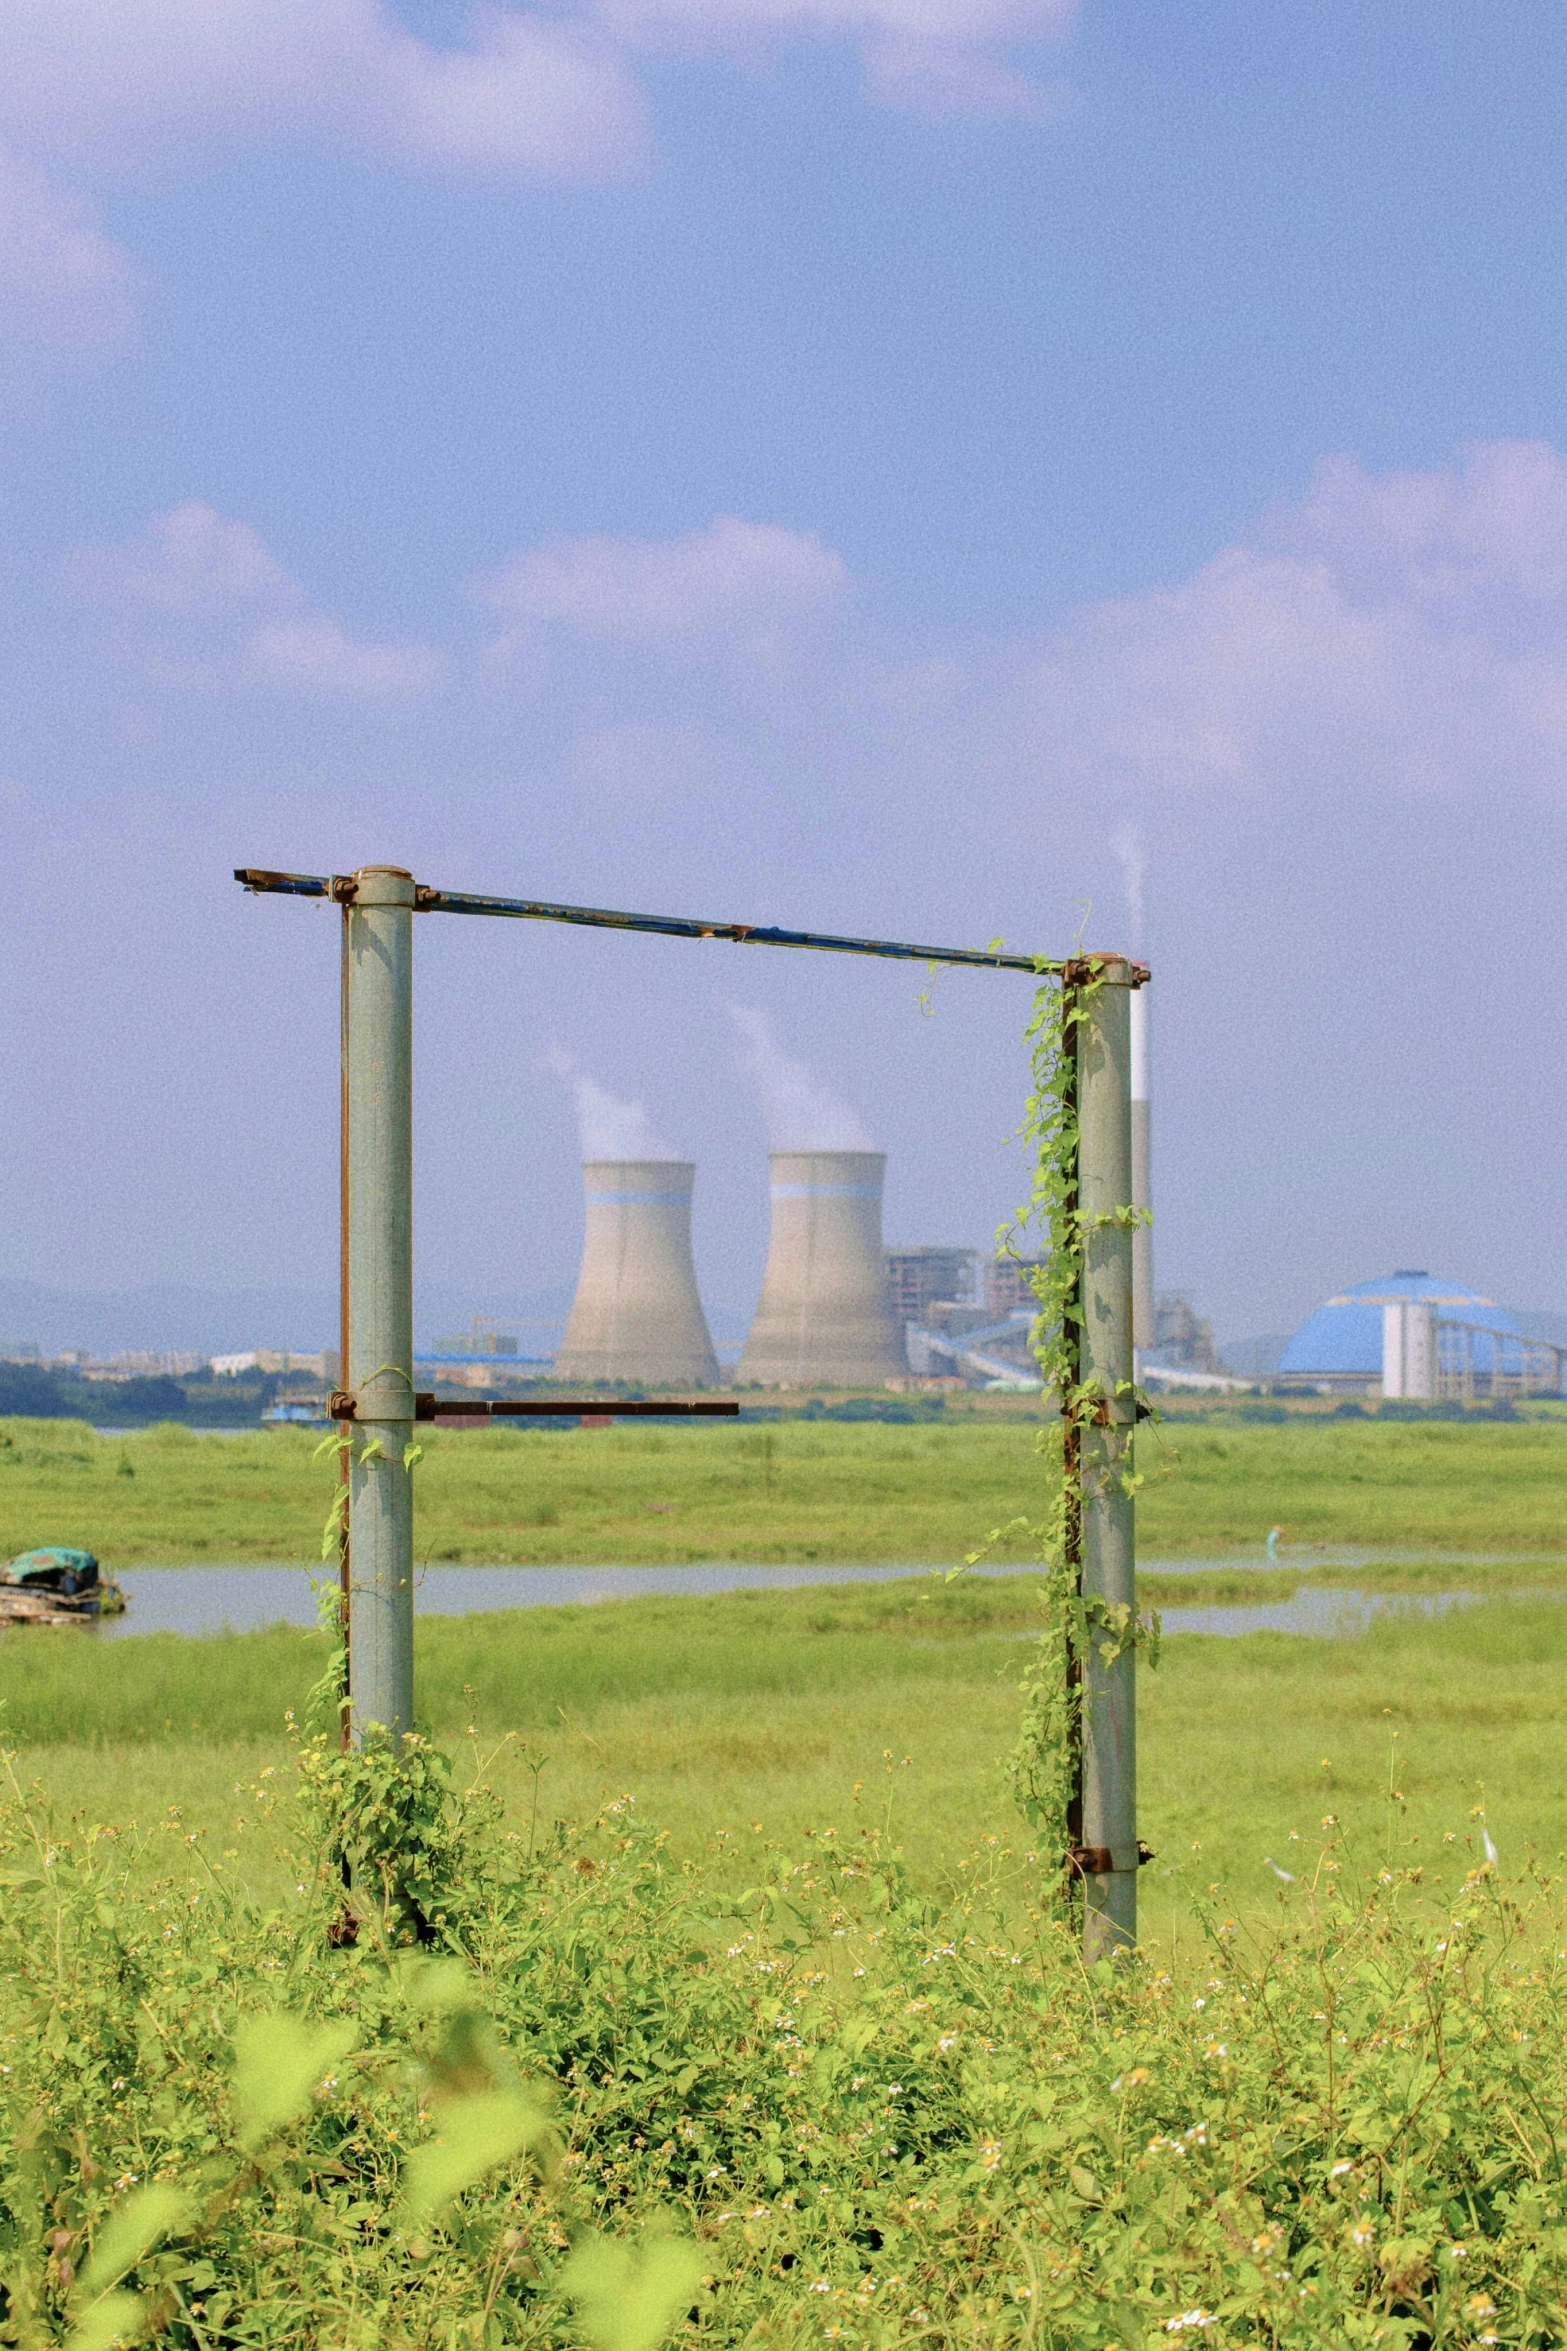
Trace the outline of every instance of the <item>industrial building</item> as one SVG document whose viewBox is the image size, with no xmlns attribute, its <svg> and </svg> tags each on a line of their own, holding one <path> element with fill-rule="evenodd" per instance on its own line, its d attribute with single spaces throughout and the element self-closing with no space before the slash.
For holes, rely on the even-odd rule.
<svg viewBox="0 0 1567 2351">
<path fill-rule="evenodd" d="M 719 1372 L 696 1281 L 690 1233 L 695 1164 L 670 1160 L 597 1160 L 584 1162 L 585 1232 L 579 1280 L 554 1369 L 555 1379 L 583 1383 L 632 1383 L 661 1388 L 717 1387 Z"/>
<path fill-rule="evenodd" d="M 907 1361 L 901 1328 L 894 1314 L 882 1241 L 882 1199 L 886 1155 L 872 1152 L 776 1151 L 769 1155 L 771 1206 L 770 1242 L 761 1294 L 736 1374 L 739 1384 L 867 1386 L 905 1376 Z"/>
<path fill-rule="evenodd" d="M 1420 1269 L 1404 1269 L 1333 1295 L 1307 1317 L 1285 1345 L 1274 1384 L 1324 1392 L 1379 1394 L 1391 1400 L 1443 1401 L 1562 1392 L 1564 1350 L 1524 1335 L 1513 1317 L 1483 1294 Z"/>
<path fill-rule="evenodd" d="M 1209 1373 L 1223 1373 L 1224 1368 L 1219 1359 L 1208 1319 L 1197 1316 L 1189 1295 L 1181 1292 L 1160 1293 L 1154 1301 L 1153 1328 L 1150 1361 L 1160 1366 Z"/>
<path fill-rule="evenodd" d="M 892 1310 L 901 1325 L 923 1325 L 937 1303 L 967 1304 L 975 1300 L 979 1251 L 968 1248 L 925 1245 L 901 1249 L 887 1249 L 884 1253 Z"/>
<path fill-rule="evenodd" d="M 1030 1258 L 1000 1252 L 986 1264 L 983 1281 L 983 1302 L 991 1319 L 999 1320 L 1012 1313 L 1026 1309 L 1037 1313 L 1038 1301 L 1032 1278 L 1043 1261 L 1038 1257 Z"/>
</svg>

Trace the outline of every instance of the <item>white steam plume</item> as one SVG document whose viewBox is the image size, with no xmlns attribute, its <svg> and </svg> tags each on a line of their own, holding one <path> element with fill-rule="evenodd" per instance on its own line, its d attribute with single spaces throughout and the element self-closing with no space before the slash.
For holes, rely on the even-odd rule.
<svg viewBox="0 0 1567 2351">
<path fill-rule="evenodd" d="M 545 1055 L 545 1066 L 571 1088 L 584 1161 L 649 1160 L 676 1160 L 681 1156 L 657 1135 L 641 1102 L 618 1099 L 579 1070 L 568 1054 L 556 1049 Z"/>
<path fill-rule="evenodd" d="M 1146 855 L 1142 835 L 1136 826 L 1128 824 L 1118 828 L 1112 838 L 1112 847 L 1122 869 L 1130 922 L 1129 952 L 1140 955 L 1145 945 L 1145 899 Z"/>
<path fill-rule="evenodd" d="M 807 1066 L 781 1050 L 767 1014 L 753 1008 L 730 1004 L 729 1013 L 743 1041 L 738 1063 L 757 1088 L 771 1149 L 869 1151 L 875 1148 L 858 1114 L 829 1089 L 816 1082 Z"/>
</svg>

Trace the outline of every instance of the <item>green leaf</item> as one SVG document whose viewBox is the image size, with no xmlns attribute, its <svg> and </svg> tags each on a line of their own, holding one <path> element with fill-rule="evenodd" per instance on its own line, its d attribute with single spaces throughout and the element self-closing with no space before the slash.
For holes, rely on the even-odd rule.
<svg viewBox="0 0 1567 2351">
<path fill-rule="evenodd" d="M 407 2220 L 416 2224 L 434 2217 L 450 2200 L 494 2169 L 548 2140 L 551 2122 L 543 2099 L 520 2088 L 482 2093 L 452 2101 L 441 2109 L 439 2134 L 410 2154 L 404 2176 L 404 2213 Z"/>
<path fill-rule="evenodd" d="M 66 2339 L 65 2351 L 111 2351 L 111 2345 L 128 2342 L 140 2329 L 144 2308 L 142 2296 L 121 2290 L 107 2294 L 90 2308 Z"/>
<path fill-rule="evenodd" d="M 577 2302 L 583 2331 L 599 2351 L 656 2351 L 689 2305 L 702 2277 L 702 2263 L 695 2247 L 684 2239 L 646 2234 L 638 2245 L 588 2234 L 579 2243 L 561 2278 L 562 2289 Z"/>
<path fill-rule="evenodd" d="M 101 2294 L 119 2281 L 163 2235 L 176 2226 L 189 2207 L 189 2194 L 172 2183 L 154 2183 L 141 2187 L 113 2208 L 96 2234 L 90 2257 L 81 2277 L 80 2289 L 83 2299 Z"/>
<path fill-rule="evenodd" d="M 340 2019 L 317 2027 L 282 2012 L 242 2018 L 234 2031 L 235 2065 L 231 2093 L 242 2145 L 251 2150 L 307 2106 L 322 2079 L 350 2052 L 357 2036 L 353 2024 Z"/>
</svg>

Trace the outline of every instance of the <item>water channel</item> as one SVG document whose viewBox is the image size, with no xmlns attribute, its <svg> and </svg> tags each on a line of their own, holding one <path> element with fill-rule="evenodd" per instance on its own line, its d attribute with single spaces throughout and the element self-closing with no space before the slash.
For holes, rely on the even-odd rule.
<svg viewBox="0 0 1567 2351">
<path fill-rule="evenodd" d="M 662 1567 L 439 1566 L 424 1571 L 415 1582 L 416 1614 L 451 1615 L 651 1596 L 702 1597 L 735 1590 L 773 1590 L 887 1581 L 942 1572 L 927 1567 L 715 1564 Z M 198 1636 L 284 1625 L 307 1627 L 317 1622 L 316 1591 L 326 1571 L 284 1566 L 202 1566 L 133 1569 L 119 1579 L 128 1599 L 128 1611 L 93 1628 L 98 1639 L 125 1639 L 160 1631 Z M 1299 1585 L 1277 1601 L 1233 1605 L 1172 1607 L 1162 1612 L 1165 1632 L 1233 1636 L 1262 1629 L 1333 1638 L 1361 1633 L 1376 1616 L 1389 1612 L 1442 1613 L 1472 1603 L 1479 1595 L 1460 1590 L 1412 1596 Z M 1250 1563 L 1228 1561 L 1147 1563 L 1149 1574 L 1161 1567 L 1184 1573 Z M 970 1573 L 1015 1576 L 1016 1565 L 984 1565 Z"/>
</svg>

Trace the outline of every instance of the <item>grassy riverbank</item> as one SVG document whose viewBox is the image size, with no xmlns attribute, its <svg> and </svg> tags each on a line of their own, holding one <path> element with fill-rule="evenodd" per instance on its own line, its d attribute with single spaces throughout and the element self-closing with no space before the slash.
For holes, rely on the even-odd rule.
<svg viewBox="0 0 1567 2351">
<path fill-rule="evenodd" d="M 920 1880 L 939 1887 L 977 1838 L 1025 1849 L 1003 1770 L 1018 1722 L 1017 1682 L 1034 1616 L 1034 1589 L 1025 1578 L 636 1601 L 461 1619 L 421 1619 L 417 1638 L 420 1699 L 438 1737 L 456 1752 L 498 1753 L 491 1771 L 515 1818 L 580 1818 L 609 1794 L 632 1793 L 687 1856 L 739 1851 L 874 1813 L 892 1824 Z M 1380 1853 L 1390 1833 L 1419 1837 L 1428 1868 L 1449 1878 L 1482 1803 L 1495 1841 L 1511 1859 L 1567 1850 L 1567 1793 L 1556 1765 L 1567 1692 L 1567 1609 L 1558 1601 L 1502 1598 L 1445 1618 L 1393 1617 L 1355 1640 L 1176 1637 L 1140 1688 L 1142 1830 L 1159 1857 L 1143 1881 L 1150 1920 L 1157 1929 L 1217 1882 L 1241 1905 L 1266 1904 L 1278 1885 L 1267 1866 L 1315 1848 L 1324 1814 L 1335 1812 L 1364 1853 Z M 159 1635 L 124 1644 L 20 1634 L 0 1642 L 0 1721 L 54 1801 L 101 1817 L 155 1819 L 176 1804 L 191 1827 L 226 1836 L 237 1811 L 236 1785 L 289 1760 L 281 1721 L 322 1668 L 325 1645 L 314 1635 L 281 1631 L 193 1643 Z"/>
<path fill-rule="evenodd" d="M 417 1477 L 417 1549 L 422 1562 L 651 1563 L 702 1561 L 952 1563 L 990 1530 L 1043 1514 L 1036 1425 L 1021 1419 L 910 1426 L 793 1421 L 770 1425 L 428 1431 Z M 1342 1544 L 1417 1552 L 1567 1553 L 1567 1423 L 1547 1420 L 1497 1424 L 1351 1422 L 1304 1414 L 1276 1426 L 1175 1424 L 1142 1432 L 1138 1543 L 1145 1558 L 1257 1553 L 1275 1523 L 1293 1545 Z M 79 1423 L 0 1422 L 0 1557 L 52 1540 L 86 1544 L 111 1564 L 315 1560 L 333 1487 L 334 1465 L 298 1430 L 203 1436 L 176 1426 L 105 1440 Z M 1028 1557 L 1026 1537 L 1014 1532 L 998 1544 L 999 1557 Z"/>
</svg>

